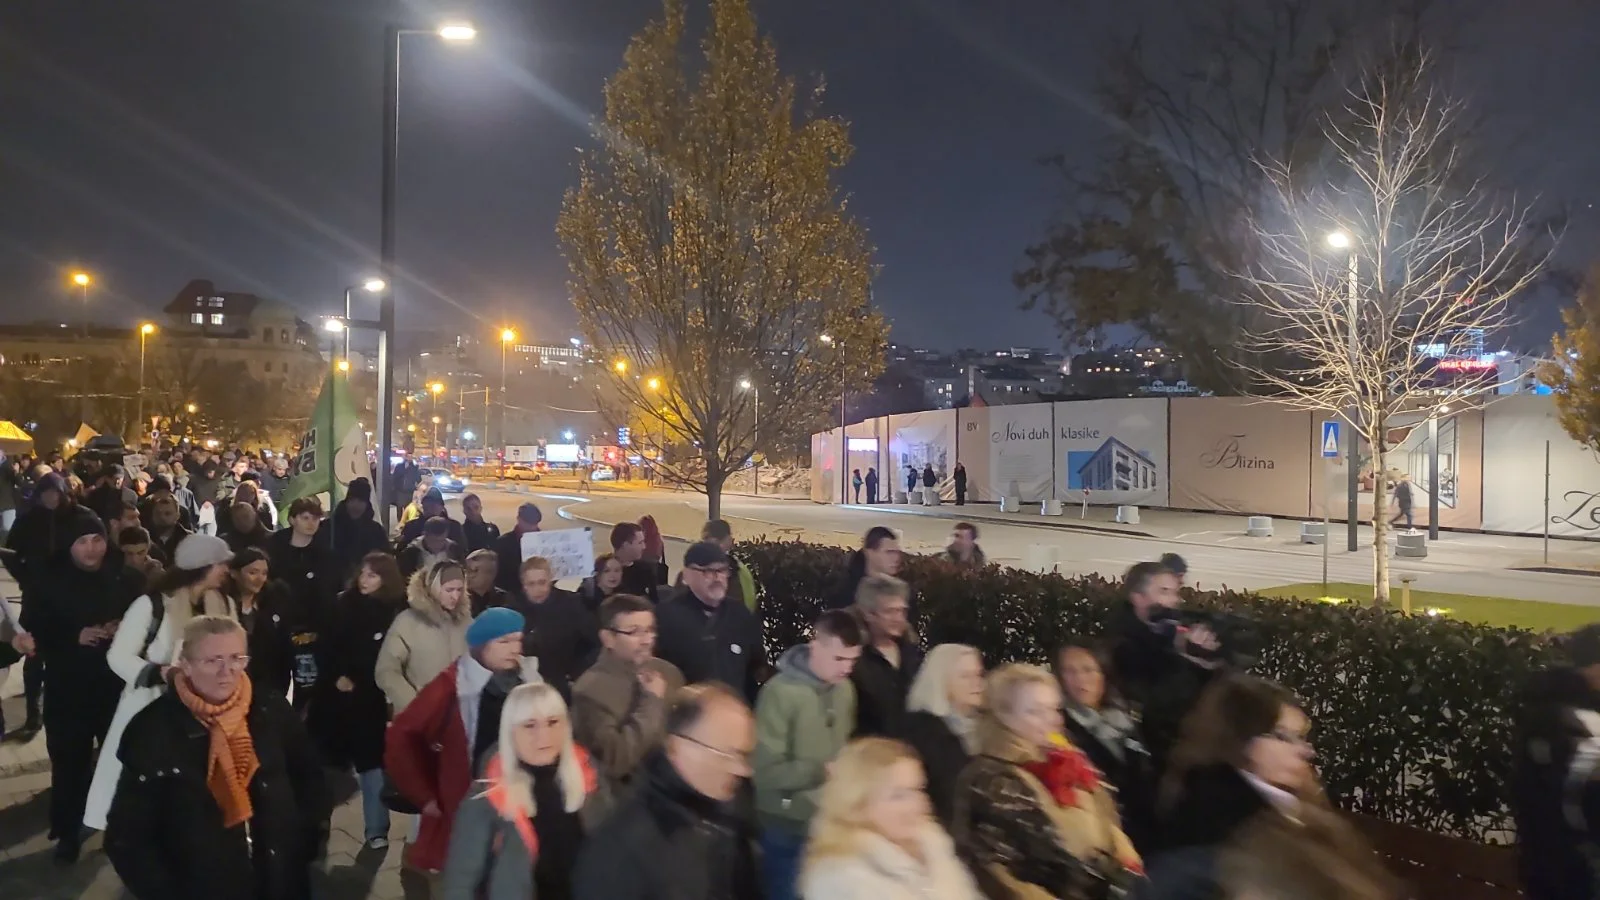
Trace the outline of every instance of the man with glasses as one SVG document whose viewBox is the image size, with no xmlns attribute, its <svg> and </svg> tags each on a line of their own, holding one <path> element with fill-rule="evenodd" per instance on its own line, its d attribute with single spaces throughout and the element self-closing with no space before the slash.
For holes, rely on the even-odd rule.
<svg viewBox="0 0 1600 900">
<path fill-rule="evenodd" d="M 759 900 L 763 897 L 752 854 L 753 836 L 749 820 L 737 813 L 735 802 L 750 775 L 755 738 L 752 716 L 744 702 L 724 685 L 695 684 L 677 693 L 665 718 L 666 741 L 640 765 L 631 794 L 584 844 L 573 875 L 573 900 L 651 900 L 668 896 L 712 900 Z"/>
<path fill-rule="evenodd" d="M 246 672 L 249 660 L 245 631 L 233 618 L 199 615 L 185 624 L 172 688 L 132 718 L 118 748 L 123 769 L 108 819 L 105 850 L 126 889 L 139 900 L 192 897 L 226 900 L 311 896 L 310 868 L 326 840 L 332 801 L 318 757 L 298 717 L 277 691 L 255 691 Z"/>
<path fill-rule="evenodd" d="M 654 606 L 640 596 L 616 593 L 599 605 L 600 639 L 603 648 L 596 662 L 574 683 L 571 715 L 574 740 L 593 754 L 616 789 L 626 784 L 644 757 L 659 745 L 665 734 L 666 698 L 684 685 L 683 676 L 673 664 L 654 658 L 656 631 Z"/>
<path fill-rule="evenodd" d="M 731 563 L 727 554 L 717 543 L 702 542 L 692 545 L 684 555 L 683 586 L 657 607 L 657 655 L 678 668 L 688 683 L 720 681 L 752 701 L 767 668 L 761 622 L 749 608 L 739 602 L 727 602 Z"/>
</svg>

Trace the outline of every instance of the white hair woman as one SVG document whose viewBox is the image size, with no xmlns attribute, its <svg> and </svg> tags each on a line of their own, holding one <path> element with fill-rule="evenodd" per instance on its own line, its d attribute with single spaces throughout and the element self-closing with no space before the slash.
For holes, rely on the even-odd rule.
<svg viewBox="0 0 1600 900">
<path fill-rule="evenodd" d="M 951 839 L 931 815 L 922 768 L 911 748 L 901 742 L 880 738 L 863 738 L 848 744 L 833 763 L 813 820 L 800 882 L 802 897 L 835 900 L 977 900 L 981 897 L 971 876 L 958 859 Z"/>
<path fill-rule="evenodd" d="M 486 760 L 482 792 L 465 800 L 456 814 L 441 883 L 443 900 L 527 900 L 531 898 L 571 898 L 571 869 L 584 839 L 609 810 L 610 797 L 588 753 L 573 742 L 568 710 L 558 691 L 546 683 L 517 686 L 507 697 L 501 715 L 498 747 Z"/>
<path fill-rule="evenodd" d="M 174 554 L 174 564 L 156 581 L 149 593 L 136 599 L 123 617 L 106 656 L 110 668 L 126 683 L 97 762 L 83 824 L 103 831 L 122 769 L 117 755 L 122 733 L 135 715 L 168 690 L 168 673 L 181 654 L 183 630 L 190 620 L 201 615 L 238 619 L 237 607 L 219 590 L 227 579 L 232 553 L 224 540 L 215 536 L 192 534 L 182 538 Z"/>
<path fill-rule="evenodd" d="M 975 648 L 960 644 L 944 644 L 935 647 L 929 652 L 909 690 L 904 716 L 897 736 L 911 746 L 922 760 L 927 780 L 927 791 L 938 819 L 948 827 L 953 812 L 956 784 L 961 771 L 977 751 L 976 727 L 984 690 L 984 669 L 981 656 Z"/>
</svg>

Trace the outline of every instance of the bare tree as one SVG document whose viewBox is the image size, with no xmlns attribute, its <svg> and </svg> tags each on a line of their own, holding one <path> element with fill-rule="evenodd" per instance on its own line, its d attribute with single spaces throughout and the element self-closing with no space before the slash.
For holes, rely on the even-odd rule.
<svg viewBox="0 0 1600 900">
<path fill-rule="evenodd" d="M 674 474 L 707 494 L 709 516 L 719 517 L 722 485 L 756 450 L 758 390 L 761 440 L 819 425 L 847 372 L 863 385 L 880 370 L 887 326 L 869 305 L 871 247 L 834 181 L 852 151 L 845 122 L 818 113 L 819 93 L 807 100 L 778 67 L 775 46 L 758 31 L 748 0 L 713 0 L 699 60 L 687 48 L 685 0 L 664 0 L 662 17 L 636 35 L 605 91 L 606 112 L 597 147 L 582 153 L 579 184 L 566 197 L 557 230 L 569 263 L 574 304 L 590 341 L 612 355 L 606 366 L 616 396 L 645 415 L 637 437 L 665 436 Z"/>
<path fill-rule="evenodd" d="M 1440 359 L 1462 359 L 1511 322 L 1517 296 L 1533 282 L 1548 258 L 1549 237 L 1530 224 L 1528 207 L 1495 199 L 1491 190 L 1466 166 L 1460 144 L 1464 107 L 1432 85 L 1428 54 L 1419 52 L 1410 67 L 1370 70 L 1338 113 L 1328 115 L 1323 130 L 1331 153 L 1312 179 L 1291 160 L 1272 160 L 1261 165 L 1273 201 L 1251 218 L 1257 263 L 1242 273 L 1242 303 L 1261 324 L 1246 333 L 1246 347 L 1266 358 L 1289 360 L 1280 367 L 1254 367 L 1249 374 L 1294 406 L 1344 418 L 1372 451 L 1375 600 L 1388 600 L 1387 452 L 1395 431 L 1486 400 L 1490 378 L 1461 378 Z"/>
</svg>

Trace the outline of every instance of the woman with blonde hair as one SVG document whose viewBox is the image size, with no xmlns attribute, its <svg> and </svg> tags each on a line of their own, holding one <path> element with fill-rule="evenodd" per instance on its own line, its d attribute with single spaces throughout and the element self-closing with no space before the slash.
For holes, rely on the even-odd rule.
<svg viewBox="0 0 1600 900">
<path fill-rule="evenodd" d="M 412 575 L 407 588 L 407 608 L 395 617 L 379 650 L 373 677 L 397 715 L 415 698 L 418 692 L 467 651 L 466 631 L 471 622 L 470 605 L 467 600 L 465 569 L 455 561 L 444 561 Z"/>
<path fill-rule="evenodd" d="M 957 781 L 961 772 L 977 751 L 977 722 L 984 695 L 984 669 L 981 656 L 975 648 L 960 644 L 944 644 L 935 647 L 928 653 L 908 692 L 906 710 L 896 736 L 907 743 L 920 757 L 926 774 L 927 792 L 938 820 L 948 828 L 952 819 Z"/>
<path fill-rule="evenodd" d="M 819 900 L 981 900 L 975 882 L 956 855 L 951 838 L 931 815 L 922 768 L 910 746 L 884 738 L 862 738 L 847 745 L 833 763 L 813 819 L 800 882 L 801 897 Z"/>
<path fill-rule="evenodd" d="M 501 715 L 498 746 L 486 759 L 481 792 L 464 800 L 456 814 L 441 882 L 443 900 L 569 900 L 572 896 L 572 867 L 582 843 L 609 810 L 611 798 L 588 752 L 573 742 L 568 709 L 559 692 L 547 683 L 519 685 L 508 694 Z"/>
<path fill-rule="evenodd" d="M 1122 831 L 1112 794 L 1085 755 L 1062 737 L 1062 689 L 1048 670 L 1035 666 L 1009 663 L 990 674 L 985 691 L 985 703 L 978 725 L 979 753 L 962 773 L 958 783 L 952 829 L 959 848 L 990 900 L 1079 900 L 1130 889 L 1142 874 L 1140 858 Z"/>
<path fill-rule="evenodd" d="M 122 733 L 136 714 L 167 691 L 167 674 L 181 654 L 183 629 L 192 618 L 203 615 L 238 619 L 238 609 L 220 590 L 227 580 L 232 554 L 224 540 L 215 536 L 190 534 L 179 541 L 172 566 L 153 584 L 149 593 L 135 600 L 122 619 L 106 655 L 109 666 L 126 683 L 97 762 L 83 823 L 103 831 L 122 768 L 117 755 Z"/>
</svg>

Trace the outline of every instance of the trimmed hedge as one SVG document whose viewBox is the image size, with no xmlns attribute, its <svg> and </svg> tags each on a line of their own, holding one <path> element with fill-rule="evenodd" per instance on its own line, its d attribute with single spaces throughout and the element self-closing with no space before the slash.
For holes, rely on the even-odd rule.
<svg viewBox="0 0 1600 900">
<path fill-rule="evenodd" d="M 1513 831 L 1509 809 L 1510 739 L 1516 694 L 1531 673 L 1558 660 L 1557 650 L 1533 632 L 1474 625 L 1440 617 L 1413 617 L 1365 607 L 1263 598 L 1246 592 L 1190 592 L 1189 605 L 1223 609 L 1249 617 L 1259 628 L 1263 647 L 1254 671 L 1296 691 L 1312 720 L 1319 770 L 1330 798 L 1343 809 L 1437 832 L 1485 842 L 1506 842 Z M 976 645 L 990 666 L 1010 660 L 1046 664 L 1051 651 L 1072 637 L 1104 635 L 1112 611 L 1122 599 L 1119 584 L 1097 577 L 1066 578 L 992 566 L 978 572 L 958 571 L 934 558 L 907 555 L 903 575 L 916 587 L 920 619 L 916 624 L 927 646 L 955 641 Z M 769 654 L 804 641 L 823 601 L 837 589 L 847 565 L 848 550 L 804 543 L 742 543 L 739 553 L 765 587 L 764 616 Z"/>
</svg>

